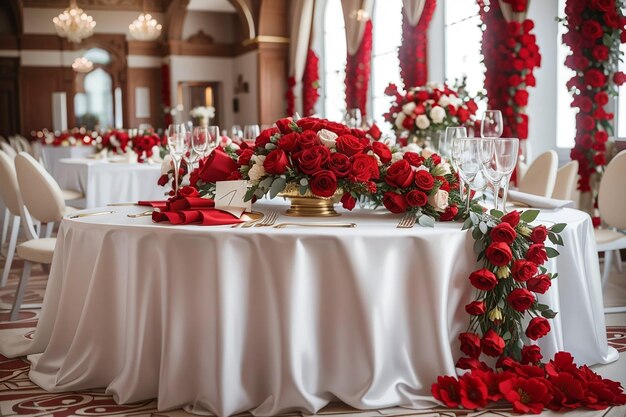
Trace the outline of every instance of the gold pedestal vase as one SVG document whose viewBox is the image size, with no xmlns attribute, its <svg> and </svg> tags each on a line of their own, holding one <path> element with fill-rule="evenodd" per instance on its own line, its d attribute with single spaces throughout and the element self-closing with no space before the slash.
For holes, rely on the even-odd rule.
<svg viewBox="0 0 626 417">
<path fill-rule="evenodd" d="M 334 210 L 334 205 L 339 202 L 343 192 L 338 189 L 332 197 L 320 197 L 313 194 L 309 189 L 303 194 L 299 194 L 299 187 L 289 183 L 284 190 L 277 195 L 290 200 L 291 204 L 290 208 L 285 213 L 285 215 L 295 217 L 330 217 L 341 216 Z"/>
</svg>

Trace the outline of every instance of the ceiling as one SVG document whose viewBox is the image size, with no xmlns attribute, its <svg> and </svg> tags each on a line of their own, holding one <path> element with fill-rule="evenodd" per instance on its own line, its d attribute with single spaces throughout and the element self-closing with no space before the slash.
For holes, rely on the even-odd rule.
<svg viewBox="0 0 626 417">
<path fill-rule="evenodd" d="M 87 11 L 92 10 L 121 10 L 142 11 L 144 4 L 148 11 L 165 12 L 171 0 L 76 0 L 79 6 Z M 235 13 L 236 10 L 229 0 L 190 0 L 187 10 Z M 24 7 L 51 8 L 63 9 L 69 6 L 69 0 L 22 0 Z M 1 3 L 6 0 L 0 0 Z"/>
<path fill-rule="evenodd" d="M 205 11 L 222 12 L 235 13 L 236 10 L 232 4 L 227 0 L 190 0 L 187 9 L 197 11 Z"/>
</svg>

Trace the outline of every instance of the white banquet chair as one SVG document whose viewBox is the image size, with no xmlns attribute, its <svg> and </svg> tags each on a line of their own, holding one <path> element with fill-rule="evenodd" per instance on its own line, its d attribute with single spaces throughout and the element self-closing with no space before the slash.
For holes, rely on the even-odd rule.
<svg viewBox="0 0 626 417">
<path fill-rule="evenodd" d="M 19 191 L 14 162 L 5 152 L 0 151 L 0 195 L 6 206 L 6 209 L 3 228 L 3 244 L 5 237 L 5 230 L 8 231 L 8 226 L 11 222 L 11 234 L 9 238 L 9 244 L 0 281 L 0 288 L 6 285 L 15 253 L 21 220 Z"/>
<path fill-rule="evenodd" d="M 20 152 L 15 160 L 18 183 L 23 204 L 21 208 L 28 240 L 17 246 L 16 252 L 18 256 L 24 260 L 23 271 L 16 291 L 14 303 L 10 315 L 10 320 L 17 319 L 33 263 L 48 265 L 52 263 L 56 238 L 39 238 L 29 217 L 24 213 L 24 205 L 32 217 L 42 222 L 42 226 L 52 224 L 61 220 L 65 210 L 65 204 L 60 188 L 51 176 L 33 157 L 24 152 Z"/>
<path fill-rule="evenodd" d="M 551 150 L 538 156 L 528 167 L 524 176 L 520 179 L 518 188 L 520 192 L 546 197 L 551 196 L 555 186 L 558 163 L 558 156 L 555 151 Z"/>
<path fill-rule="evenodd" d="M 16 150 L 10 145 L 8 143 L 4 142 L 0 142 L 0 150 L 4 151 L 11 159 L 14 159 L 17 154 Z"/>
<path fill-rule="evenodd" d="M 576 182 L 578 171 L 578 161 L 572 161 L 557 170 L 555 185 L 552 194 L 552 198 L 564 200 L 574 200 L 574 196 L 576 189 Z"/>
<path fill-rule="evenodd" d="M 601 218 L 607 227 L 594 230 L 598 252 L 604 252 L 604 268 L 602 276 L 602 285 L 605 286 L 608 280 L 614 255 L 617 260 L 621 260 L 617 252 L 622 249 L 626 249 L 626 209 L 626 193 L 622 192 L 624 179 L 626 175 L 626 149 L 614 157 L 607 166 L 600 184 L 598 198 L 598 208 Z M 626 306 L 606 308 L 604 312 L 626 312 Z M 617 268 L 621 273 L 621 263 Z"/>
</svg>

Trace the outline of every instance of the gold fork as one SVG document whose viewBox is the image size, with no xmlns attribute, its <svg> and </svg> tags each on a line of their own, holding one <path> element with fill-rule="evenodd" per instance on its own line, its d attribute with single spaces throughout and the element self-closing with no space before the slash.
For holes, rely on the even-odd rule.
<svg viewBox="0 0 626 417">
<path fill-rule="evenodd" d="M 272 211 L 271 213 L 270 211 L 262 221 L 255 224 L 254 223 L 254 227 L 266 227 L 273 226 L 276 221 L 278 217 L 278 212 Z"/>
<path fill-rule="evenodd" d="M 131 218 L 135 218 L 147 216 L 151 216 L 154 211 L 155 210 L 151 209 L 140 213 L 134 214 L 127 214 L 127 217 Z"/>
<path fill-rule="evenodd" d="M 397 228 L 413 228 L 416 222 L 416 217 L 414 213 L 408 212 L 402 218 L 396 227 Z"/>
</svg>

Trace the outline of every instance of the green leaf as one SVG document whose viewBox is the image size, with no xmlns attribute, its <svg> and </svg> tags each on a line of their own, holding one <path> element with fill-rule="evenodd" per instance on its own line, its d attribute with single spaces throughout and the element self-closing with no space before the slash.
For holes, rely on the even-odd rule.
<svg viewBox="0 0 626 417">
<path fill-rule="evenodd" d="M 479 228 L 481 232 L 483 235 L 487 234 L 488 230 L 488 227 L 486 223 L 484 222 L 480 222 L 479 224 Z"/>
<path fill-rule="evenodd" d="M 541 315 L 546 318 L 549 319 L 556 317 L 557 313 L 549 309 L 546 310 L 541 312 Z"/>
<path fill-rule="evenodd" d="M 482 240 L 475 240 L 473 247 L 474 253 L 478 254 L 481 253 L 484 247 Z"/>
<path fill-rule="evenodd" d="M 495 209 L 492 209 L 490 212 L 490 214 L 494 217 L 495 217 L 499 219 L 503 216 L 503 212 L 500 211 Z"/>
<path fill-rule="evenodd" d="M 553 258 L 558 256 L 559 254 L 559 253 L 556 249 L 548 247 L 546 248 L 545 248 L 548 258 Z"/>
<path fill-rule="evenodd" d="M 521 214 L 520 219 L 526 223 L 530 223 L 536 219 L 539 214 L 539 210 L 526 210 Z"/>
<path fill-rule="evenodd" d="M 561 235 L 557 235 L 557 239 L 558 239 L 557 245 L 561 246 L 565 246 L 564 245 L 563 239 Z"/>
<path fill-rule="evenodd" d="M 299 193 L 300 195 L 304 195 L 306 192 L 308 188 L 308 185 L 300 185 L 299 188 Z"/>
<path fill-rule="evenodd" d="M 542 312 L 543 311 L 549 310 L 549 306 L 544 304 L 539 304 L 539 302 L 536 306 L 536 308 L 537 310 Z"/>
<path fill-rule="evenodd" d="M 470 218 L 467 218 L 463 224 L 462 230 L 466 230 L 472 227 L 472 223 L 473 224 Z"/>
<path fill-rule="evenodd" d="M 285 189 L 286 183 L 286 179 L 282 177 L 277 177 L 272 183 L 270 190 L 270 198 L 274 198 L 279 193 Z"/>
<path fill-rule="evenodd" d="M 558 235 L 550 233 L 548 236 L 549 239 L 553 244 L 558 245 Z"/>
<path fill-rule="evenodd" d="M 265 191 L 263 189 L 259 188 L 257 188 L 254 193 L 254 197 L 255 196 L 258 198 L 262 198 L 265 193 Z"/>
<path fill-rule="evenodd" d="M 252 200 L 256 190 L 256 189 L 252 187 L 248 189 L 244 197 L 244 201 L 246 202 Z"/>
<path fill-rule="evenodd" d="M 426 215 L 422 215 L 418 218 L 418 222 L 421 226 L 426 227 L 434 227 L 435 225 L 435 220 L 433 217 Z"/>
<path fill-rule="evenodd" d="M 563 231 L 567 225 L 566 223 L 558 223 L 549 228 L 550 231 L 554 233 L 559 233 Z"/>
<path fill-rule="evenodd" d="M 481 239 L 482 235 L 482 234 L 479 228 L 478 227 L 474 227 L 472 230 L 472 237 L 476 240 L 477 240 Z"/>
<path fill-rule="evenodd" d="M 273 177 L 269 176 L 261 180 L 259 184 L 259 188 L 265 189 L 265 190 L 269 189 L 274 179 Z"/>
</svg>

